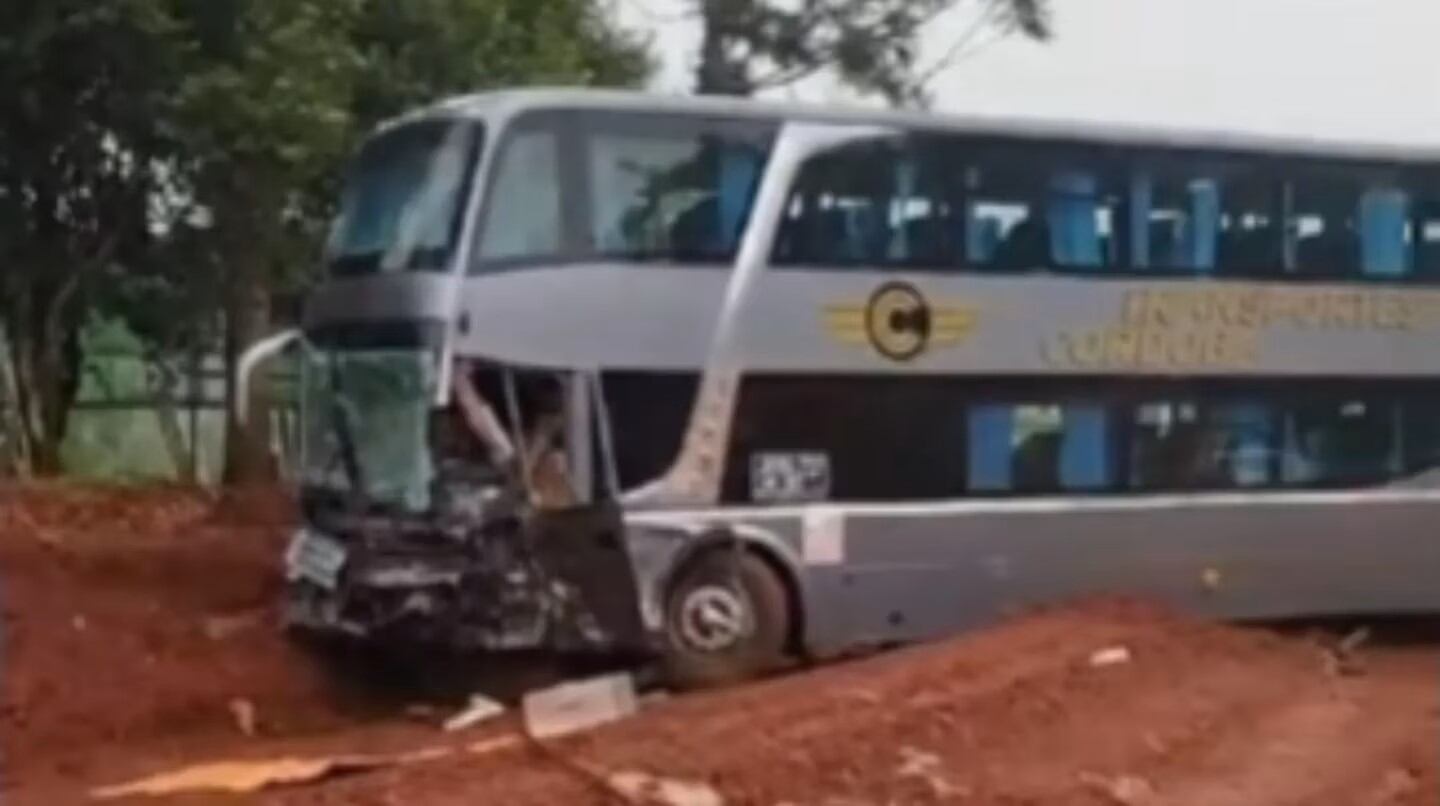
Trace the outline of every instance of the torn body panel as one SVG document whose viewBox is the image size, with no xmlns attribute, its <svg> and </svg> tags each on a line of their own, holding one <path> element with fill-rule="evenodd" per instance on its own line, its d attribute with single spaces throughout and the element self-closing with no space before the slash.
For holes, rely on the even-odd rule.
<svg viewBox="0 0 1440 806">
<path fill-rule="evenodd" d="M 296 534 L 286 560 L 290 592 L 285 620 L 293 629 L 307 634 L 395 646 L 470 651 L 542 650 L 617 653 L 646 651 L 649 640 L 640 618 L 639 591 L 618 513 L 601 506 L 554 512 L 528 511 L 505 501 L 502 493 L 492 492 L 485 501 L 469 501 L 465 511 L 480 518 L 410 517 L 347 514 L 344 510 L 311 506 L 310 526 Z"/>
</svg>

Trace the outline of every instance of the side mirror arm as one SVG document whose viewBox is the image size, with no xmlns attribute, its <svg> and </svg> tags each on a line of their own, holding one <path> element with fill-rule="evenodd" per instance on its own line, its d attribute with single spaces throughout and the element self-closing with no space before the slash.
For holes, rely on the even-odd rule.
<svg viewBox="0 0 1440 806">
<path fill-rule="evenodd" d="M 259 341 L 245 350 L 238 359 L 234 379 L 236 393 L 234 401 L 236 417 L 241 424 L 247 422 L 250 385 L 250 377 L 258 365 L 286 349 L 301 337 L 301 331 L 297 329 L 288 329 Z"/>
</svg>

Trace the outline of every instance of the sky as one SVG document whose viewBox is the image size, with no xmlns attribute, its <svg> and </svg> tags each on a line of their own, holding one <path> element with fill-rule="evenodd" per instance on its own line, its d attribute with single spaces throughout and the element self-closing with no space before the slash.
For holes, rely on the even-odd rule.
<svg viewBox="0 0 1440 806">
<path fill-rule="evenodd" d="M 932 86 L 937 110 L 977 114 L 1055 118 L 1230 130 L 1238 132 L 1440 146 L 1440 0 L 1054 0 L 1056 39 L 1047 45 L 1007 39 L 985 48 L 937 77 Z M 699 28 L 683 14 L 688 0 L 615 0 L 622 24 L 654 35 L 652 46 L 661 65 L 652 83 L 656 91 L 685 92 L 690 86 Z M 968 27 L 973 14 L 966 9 L 932 23 L 923 45 L 928 60 L 938 58 Z M 819 102 L 856 101 L 825 79 L 769 94 L 774 97 Z"/>
</svg>

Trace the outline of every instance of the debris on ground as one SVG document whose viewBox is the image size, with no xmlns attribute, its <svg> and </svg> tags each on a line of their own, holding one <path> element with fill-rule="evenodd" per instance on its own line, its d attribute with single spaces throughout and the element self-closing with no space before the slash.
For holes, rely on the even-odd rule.
<svg viewBox="0 0 1440 806">
<path fill-rule="evenodd" d="M 206 792 L 241 794 L 253 793 L 272 787 L 316 782 L 330 776 L 376 768 L 383 765 L 383 760 L 376 758 L 340 758 L 288 759 L 218 762 L 200 765 L 157 775 L 126 784 L 92 790 L 92 797 L 98 801 L 141 796 L 151 797 Z"/>
<path fill-rule="evenodd" d="M 476 694 L 471 696 L 466 707 L 446 721 L 443 726 L 444 730 L 448 732 L 454 732 L 464 730 L 499 716 L 507 711 L 504 705 L 483 695 Z"/>
<path fill-rule="evenodd" d="M 935 797 L 945 799 L 968 797 L 969 791 L 964 787 L 955 785 L 945 772 L 944 763 L 938 755 L 906 746 L 900 749 L 901 762 L 896 774 L 903 778 L 913 778 L 924 782 L 932 791 Z"/>
<path fill-rule="evenodd" d="M 527 693 L 522 701 L 526 731 L 535 739 L 552 739 L 591 729 L 635 714 L 638 710 L 638 702 L 633 679 L 628 673 L 618 673 L 582 680 L 571 681 L 547 688 Z"/>
<path fill-rule="evenodd" d="M 1089 658 L 1089 666 L 1098 668 L 1130 663 L 1131 655 L 1129 649 L 1123 646 L 1115 646 L 1095 651 Z"/>
<path fill-rule="evenodd" d="M 1332 647 L 1327 647 L 1323 650 L 1326 673 L 1332 676 L 1356 676 L 1365 673 L 1365 667 L 1358 653 L 1359 648 L 1370 639 L 1370 628 L 1362 626 L 1350 632 Z"/>
<path fill-rule="evenodd" d="M 711 787 L 702 783 L 657 777 L 647 773 L 626 771 L 611 775 L 608 779 L 609 785 L 625 797 L 635 802 L 660 806 L 724 806 L 725 802 L 722 796 Z"/>
<path fill-rule="evenodd" d="M 238 730 L 243 735 L 250 738 L 255 737 L 257 732 L 257 722 L 256 709 L 253 703 L 243 698 L 236 698 L 228 704 Z"/>
<path fill-rule="evenodd" d="M 387 755 L 357 755 L 308 758 L 289 758 L 211 762 L 147 777 L 130 783 L 93 789 L 90 796 L 98 801 L 140 796 L 155 797 L 193 793 L 213 793 L 250 794 L 269 789 L 315 783 L 331 777 L 384 768 L 425 763 L 462 754 L 473 757 L 513 747 L 519 742 L 514 736 L 473 744 L 465 748 L 435 747 Z"/>
<path fill-rule="evenodd" d="M 1152 802 L 1156 794 L 1154 788 L 1146 779 L 1131 775 L 1122 775 L 1114 777 L 1101 776 L 1093 773 L 1082 773 L 1079 777 L 1080 782 L 1090 787 L 1116 806 L 1144 806 Z"/>
</svg>

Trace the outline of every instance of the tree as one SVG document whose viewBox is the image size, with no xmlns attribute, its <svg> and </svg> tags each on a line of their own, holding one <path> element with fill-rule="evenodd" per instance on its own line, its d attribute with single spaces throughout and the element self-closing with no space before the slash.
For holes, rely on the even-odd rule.
<svg viewBox="0 0 1440 806">
<path fill-rule="evenodd" d="M 703 94 L 751 95 L 760 90 L 786 85 L 832 68 L 842 82 L 862 92 L 878 94 L 893 105 L 926 105 L 929 101 L 926 85 L 933 76 L 971 51 L 985 35 L 1021 35 L 1041 41 L 1052 35 L 1048 0 L 806 0 L 784 4 L 771 0 L 695 0 L 695 11 L 702 24 L 702 46 L 696 73 L 696 90 Z M 970 26 L 955 37 L 948 52 L 932 65 L 920 64 L 918 38 L 925 26 L 945 13 L 970 16 Z"/>
<path fill-rule="evenodd" d="M 195 44 L 178 96 L 189 186 L 185 195 L 206 210 L 211 220 L 206 239 L 225 278 L 226 353 L 232 368 L 237 353 L 269 329 L 271 300 L 277 291 L 295 291 L 313 277 L 344 158 L 375 122 L 445 95 L 488 87 L 540 82 L 627 83 L 642 78 L 648 66 L 641 49 L 606 23 L 590 0 L 268 0 L 263 3 L 230 0 L 190 5 Z M 248 483 L 268 476 L 267 387 L 255 382 L 247 409 L 255 414 L 245 426 L 231 420 L 227 439 L 226 480 Z"/>
<path fill-rule="evenodd" d="M 14 0 L 0 6 L 0 85 L 7 88 L 0 101 L 0 262 L 0 319 L 8 344 L 6 375 L 13 387 L 21 454 L 34 472 L 50 474 L 60 471 L 60 446 L 79 381 L 79 332 L 89 314 L 96 289 L 107 267 L 146 247 L 148 203 L 155 185 L 155 158 L 169 147 L 162 124 L 167 96 L 158 78 L 173 74 L 175 66 L 165 45 L 172 24 L 158 0 Z"/>
<path fill-rule="evenodd" d="M 454 91 L 533 82 L 628 83 L 642 78 L 648 66 L 641 48 L 608 24 L 591 0 L 105 0 L 10 0 L 0 5 L 0 131 L 0 311 L 6 385 L 22 450 L 40 473 L 59 471 L 59 449 L 79 379 L 80 329 L 96 312 L 119 317 L 144 339 L 155 365 L 164 370 L 175 354 L 222 338 L 230 357 L 268 330 L 275 294 L 301 288 L 313 278 L 344 158 L 377 120 Z M 268 472 L 265 386 L 256 383 L 251 429 L 232 422 L 227 447 L 227 478 L 253 481 Z"/>
<path fill-rule="evenodd" d="M 314 263 L 324 221 L 308 191 L 332 172 L 347 148 L 353 124 L 348 105 L 361 64 L 350 39 L 361 9 L 360 0 L 222 0 L 203 3 L 176 2 L 184 32 L 183 69 L 175 91 L 175 124 L 182 147 L 175 163 L 179 197 L 201 216 L 184 224 L 187 230 L 203 229 L 200 264 L 219 272 L 203 278 L 223 301 L 224 345 L 229 367 L 244 347 L 267 334 L 270 327 L 272 297 L 278 287 L 301 280 L 305 267 Z M 250 483 L 270 478 L 267 387 L 256 383 L 248 408 L 257 415 L 242 425 L 236 418 L 232 386 L 226 440 L 225 480 L 234 483 Z"/>
<path fill-rule="evenodd" d="M 410 0 L 400 3 L 383 0 L 367 0 L 355 40 L 365 66 L 357 84 L 353 110 L 358 121 L 367 126 L 409 108 L 450 94 L 514 86 L 545 84 L 570 84 L 616 86 L 635 85 L 645 78 L 651 67 L 643 45 L 612 25 L 593 0 Z"/>
</svg>

